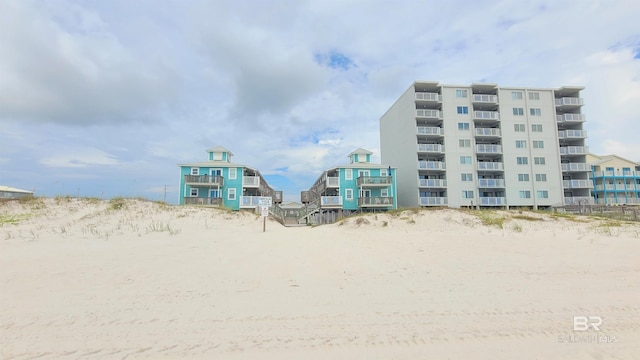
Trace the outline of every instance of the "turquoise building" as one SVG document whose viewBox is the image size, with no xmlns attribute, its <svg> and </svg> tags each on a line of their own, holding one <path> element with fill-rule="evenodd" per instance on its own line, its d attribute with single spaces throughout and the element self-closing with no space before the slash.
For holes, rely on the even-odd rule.
<svg viewBox="0 0 640 360">
<path fill-rule="evenodd" d="M 247 166 L 231 162 L 232 153 L 227 149 L 221 146 L 217 146 L 206 150 L 209 159 L 205 161 L 177 164 L 180 168 L 179 193 L 179 205 L 196 205 L 224 207 L 233 210 L 246 209 L 254 209 L 259 205 L 258 201 L 260 197 L 271 197 L 274 204 L 282 202 L 282 192 L 273 190 L 268 184 L 258 170 Z"/>
<path fill-rule="evenodd" d="M 596 204 L 605 205 L 640 205 L 640 163 L 629 160 L 616 155 L 608 155 L 600 156 L 593 154 L 589 154 L 587 158 L 591 168 L 591 178 L 593 185 L 593 195 Z"/>
</svg>

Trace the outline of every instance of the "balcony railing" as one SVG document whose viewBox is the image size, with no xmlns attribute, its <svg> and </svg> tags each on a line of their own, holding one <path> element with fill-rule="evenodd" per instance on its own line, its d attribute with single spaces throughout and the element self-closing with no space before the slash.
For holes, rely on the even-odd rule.
<svg viewBox="0 0 640 360">
<path fill-rule="evenodd" d="M 495 170 L 502 171 L 504 170 L 503 163 L 501 162 L 477 162 L 477 169 L 480 170 Z"/>
<path fill-rule="evenodd" d="M 505 183 L 504 179 L 478 179 L 478 187 L 481 188 L 503 188 L 505 187 Z"/>
<path fill-rule="evenodd" d="M 558 106 L 572 105 L 579 106 L 583 105 L 583 100 L 582 98 L 570 97 L 562 97 L 564 98 L 555 99 L 555 105 Z"/>
<path fill-rule="evenodd" d="M 480 144 L 476 145 L 476 152 L 479 153 L 490 153 L 501 154 L 502 152 L 502 147 L 501 145 L 487 144 Z"/>
<path fill-rule="evenodd" d="M 259 202 L 260 196 L 240 196 L 240 207 L 243 208 L 254 208 L 258 206 L 259 206 Z"/>
<path fill-rule="evenodd" d="M 418 162 L 418 169 L 427 170 L 445 170 L 446 166 L 445 162 L 439 161 L 427 161 L 423 160 Z"/>
<path fill-rule="evenodd" d="M 197 205 L 214 206 L 218 206 L 222 205 L 222 198 L 202 197 L 185 197 L 184 200 L 184 204 L 189 205 Z"/>
<path fill-rule="evenodd" d="M 358 200 L 358 207 L 388 207 L 393 206 L 394 202 L 393 197 L 359 197 Z"/>
<path fill-rule="evenodd" d="M 583 122 L 586 120 L 584 114 L 564 114 L 560 115 L 556 115 L 557 122 L 561 123 L 568 122 Z"/>
<path fill-rule="evenodd" d="M 562 131 L 558 131 L 558 135 L 559 139 L 577 139 L 586 138 L 588 133 L 584 130 L 560 130 Z"/>
<path fill-rule="evenodd" d="M 444 179 L 419 179 L 419 187 L 438 188 L 446 188 L 447 186 L 447 181 Z"/>
<path fill-rule="evenodd" d="M 563 172 L 571 172 L 578 171 L 580 172 L 585 171 L 589 171 L 590 169 L 589 165 L 585 163 L 561 163 L 561 168 Z"/>
<path fill-rule="evenodd" d="M 392 176 L 359 176 L 357 179 L 357 186 L 370 187 L 385 187 L 392 184 Z"/>
<path fill-rule="evenodd" d="M 429 101 L 440 102 L 441 100 L 441 95 L 440 95 L 436 93 L 420 92 L 416 92 L 415 94 L 415 98 L 416 100 Z"/>
<path fill-rule="evenodd" d="M 506 198 L 504 197 L 481 197 L 479 198 L 480 202 L 480 206 L 501 206 L 506 205 Z"/>
<path fill-rule="evenodd" d="M 566 188 L 592 188 L 593 184 L 591 180 L 563 180 L 563 187 Z"/>
<path fill-rule="evenodd" d="M 342 201 L 342 197 L 340 196 L 321 196 L 321 206 L 324 207 L 341 207 L 343 203 Z"/>
<path fill-rule="evenodd" d="M 243 186 L 246 187 L 259 187 L 260 183 L 260 177 L 258 176 L 243 176 Z"/>
<path fill-rule="evenodd" d="M 496 128 L 476 128 L 475 130 L 476 136 L 495 137 L 500 137 L 501 133 L 500 129 Z"/>
<path fill-rule="evenodd" d="M 448 203 L 448 198 L 446 197 L 420 197 L 419 200 L 419 205 L 422 206 L 438 206 L 447 205 Z"/>
<path fill-rule="evenodd" d="M 476 103 L 497 103 L 498 99 L 497 95 L 490 95 L 474 94 L 473 97 L 473 102 Z"/>
<path fill-rule="evenodd" d="M 442 153 L 444 153 L 444 145 L 438 144 L 418 144 L 418 152 Z"/>
<path fill-rule="evenodd" d="M 339 187 L 339 177 L 327 177 L 326 187 Z"/>
<path fill-rule="evenodd" d="M 617 187 L 613 184 L 608 184 L 604 185 L 596 185 L 595 190 L 597 191 L 601 191 L 608 190 L 606 191 L 613 190 L 625 190 L 625 188 L 623 184 L 622 184 Z M 631 184 L 631 189 L 633 189 L 633 184 Z"/>
<path fill-rule="evenodd" d="M 560 150 L 560 154 L 563 155 L 582 154 L 586 154 L 589 152 L 587 146 L 568 146 L 562 147 L 561 145 Z"/>
<path fill-rule="evenodd" d="M 581 196 L 577 196 L 573 197 L 564 197 L 564 205 L 581 205 L 594 204 L 594 198 L 590 197 Z"/>
<path fill-rule="evenodd" d="M 499 120 L 499 113 L 495 111 L 474 111 L 474 119 L 491 120 Z"/>
<path fill-rule="evenodd" d="M 430 135 L 443 136 L 444 134 L 443 128 L 435 127 L 428 127 L 421 126 L 417 127 L 417 134 L 420 135 Z"/>
<path fill-rule="evenodd" d="M 185 175 L 185 183 L 192 186 L 205 186 L 216 185 L 223 186 L 223 182 L 224 180 L 222 176 L 213 175 L 215 176 L 207 175 Z"/>
<path fill-rule="evenodd" d="M 420 118 L 437 119 L 442 119 L 441 114 L 439 110 L 427 109 L 417 109 L 416 112 L 416 117 Z"/>
</svg>

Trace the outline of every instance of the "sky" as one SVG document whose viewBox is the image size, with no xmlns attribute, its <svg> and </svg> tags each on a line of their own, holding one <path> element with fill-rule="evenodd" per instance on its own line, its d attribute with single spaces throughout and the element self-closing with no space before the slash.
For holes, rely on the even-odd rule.
<svg viewBox="0 0 640 360">
<path fill-rule="evenodd" d="M 326 168 L 348 163 L 347 154 L 360 147 L 373 151 L 373 162 L 380 162 L 379 118 L 415 80 L 432 80 L 447 84 L 496 83 L 502 86 L 543 87 L 582 86 L 589 151 L 599 155 L 614 154 L 640 162 L 640 118 L 634 109 L 640 102 L 640 0 L 477 1 L 473 0 L 288 0 L 189 0 L 67 0 L 0 0 L 0 184 L 34 191 L 39 196 L 129 196 L 178 202 L 179 163 L 207 160 L 206 149 L 220 145 L 235 153 L 232 161 L 258 169 L 273 188 L 284 191 L 284 201 L 299 201 L 300 191 L 307 190 Z"/>
</svg>

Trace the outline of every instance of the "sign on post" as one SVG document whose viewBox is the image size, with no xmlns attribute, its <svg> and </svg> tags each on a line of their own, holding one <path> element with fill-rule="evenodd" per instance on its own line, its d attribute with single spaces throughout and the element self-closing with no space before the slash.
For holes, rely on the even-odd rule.
<svg viewBox="0 0 640 360">
<path fill-rule="evenodd" d="M 272 198 L 270 197 L 261 197 L 258 199 L 258 203 L 260 207 L 261 213 L 262 218 L 263 216 L 263 232 L 267 231 L 266 230 L 266 218 L 268 217 L 269 213 L 269 209 L 272 205 Z"/>
<path fill-rule="evenodd" d="M 272 206 L 272 198 L 270 197 L 259 197 L 259 206 L 265 206 L 269 207 Z"/>
</svg>

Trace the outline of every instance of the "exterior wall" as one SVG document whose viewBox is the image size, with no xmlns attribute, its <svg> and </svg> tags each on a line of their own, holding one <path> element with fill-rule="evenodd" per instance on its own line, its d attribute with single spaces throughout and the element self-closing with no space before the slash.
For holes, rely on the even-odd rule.
<svg viewBox="0 0 640 360">
<path fill-rule="evenodd" d="M 357 175 L 357 171 L 352 168 L 339 168 L 340 180 L 340 195 L 342 198 L 343 205 L 342 208 L 346 210 L 358 210 L 358 196 L 359 196 L 356 184 Z M 347 200 L 346 195 L 347 189 L 351 189 L 353 192 L 353 200 Z M 351 173 L 351 180 L 347 180 L 347 172 Z"/>
<path fill-rule="evenodd" d="M 636 205 L 640 204 L 640 165 L 615 156 L 611 156 L 603 159 L 596 164 L 591 166 L 592 170 L 591 176 L 594 188 L 593 195 L 597 204 L 610 205 Z"/>
</svg>

